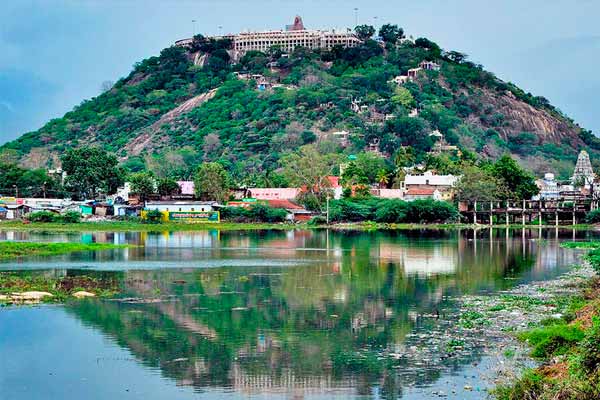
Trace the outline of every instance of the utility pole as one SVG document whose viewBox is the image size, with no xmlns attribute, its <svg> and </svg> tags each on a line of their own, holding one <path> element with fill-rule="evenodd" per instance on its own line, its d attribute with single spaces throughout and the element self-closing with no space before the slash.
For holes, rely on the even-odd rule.
<svg viewBox="0 0 600 400">
<path fill-rule="evenodd" d="M 46 197 L 46 184 L 47 182 L 45 181 L 42 186 L 43 190 L 43 196 L 45 200 Z"/>
<path fill-rule="evenodd" d="M 328 193 L 326 199 L 326 224 L 329 225 L 329 201 L 330 197 Z"/>
<path fill-rule="evenodd" d="M 196 32 L 196 25 L 195 27 L 196 20 L 194 19 L 191 20 L 193 28 L 192 31 L 192 37 L 195 36 Z"/>
<path fill-rule="evenodd" d="M 17 198 L 17 200 L 19 196 L 18 187 L 17 185 L 13 185 L 13 186 L 15 189 L 15 198 Z"/>
<path fill-rule="evenodd" d="M 358 26 L 358 8 L 356 7 L 354 8 L 355 20 L 355 27 Z"/>
</svg>

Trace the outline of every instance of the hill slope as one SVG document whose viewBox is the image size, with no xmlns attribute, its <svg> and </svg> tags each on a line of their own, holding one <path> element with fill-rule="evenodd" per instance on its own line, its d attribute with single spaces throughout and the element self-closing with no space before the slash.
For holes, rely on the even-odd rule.
<svg viewBox="0 0 600 400">
<path fill-rule="evenodd" d="M 252 183 L 277 168 L 281 155 L 316 140 L 321 151 L 351 154 L 363 151 L 371 144 L 391 160 L 400 146 L 412 146 L 422 159 L 439 137 L 430 134 L 439 129 L 445 141 L 484 158 L 495 158 L 506 152 L 512 153 L 524 165 L 538 173 L 553 171 L 564 177 L 569 176 L 579 150 L 586 149 L 594 156 L 599 154 L 599 142 L 590 132 L 583 130 L 542 98 L 527 94 L 512 84 L 501 81 L 481 67 L 465 60 L 460 53 L 441 51 L 436 44 L 425 39 L 414 42 L 384 46 L 369 39 L 358 48 L 322 51 L 299 48 L 291 55 L 282 55 L 275 49 L 270 55 L 251 51 L 235 64 L 231 62 L 228 50 L 216 44 L 207 52 L 193 51 L 191 47 L 172 47 L 135 65 L 129 76 L 118 81 L 112 89 L 78 106 L 63 117 L 51 121 L 41 128 L 1 147 L 0 151 L 18 159 L 21 164 L 30 167 L 57 166 L 59 156 L 67 147 L 97 145 L 116 153 L 130 171 L 151 168 L 160 173 L 186 177 L 197 162 L 220 160 L 240 182 Z M 421 70 L 413 80 L 398 84 L 389 81 L 415 67 L 426 59 L 440 64 L 440 71 Z M 350 132 L 347 142 L 331 133 L 342 130 Z M 256 80 L 268 82 L 266 90 L 258 90 Z"/>
</svg>

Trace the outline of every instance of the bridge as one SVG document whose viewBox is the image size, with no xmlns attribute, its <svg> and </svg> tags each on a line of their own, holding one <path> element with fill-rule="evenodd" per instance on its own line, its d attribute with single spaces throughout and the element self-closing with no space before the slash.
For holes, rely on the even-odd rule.
<svg viewBox="0 0 600 400">
<path fill-rule="evenodd" d="M 598 200 L 590 198 L 561 198 L 549 200 L 527 200 L 459 201 L 459 211 L 462 216 L 476 224 L 503 224 L 507 225 L 514 224 L 530 225 L 536 223 L 540 225 L 574 225 L 583 222 L 587 213 L 598 208 Z"/>
</svg>

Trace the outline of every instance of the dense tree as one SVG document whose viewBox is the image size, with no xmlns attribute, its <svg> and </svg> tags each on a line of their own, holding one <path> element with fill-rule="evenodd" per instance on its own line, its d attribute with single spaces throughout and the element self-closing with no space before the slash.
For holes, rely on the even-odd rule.
<svg viewBox="0 0 600 400">
<path fill-rule="evenodd" d="M 205 201 L 215 201 L 223 203 L 229 199 L 229 190 L 231 186 L 231 178 L 225 169 L 221 164 L 214 162 L 203 162 L 198 168 L 194 177 L 196 196 Z"/>
<path fill-rule="evenodd" d="M 157 187 L 158 193 L 162 196 L 170 196 L 174 195 L 179 194 L 181 190 L 179 185 L 178 185 L 177 181 L 171 178 L 160 178 L 157 183 Z"/>
<path fill-rule="evenodd" d="M 354 28 L 355 32 L 359 39 L 364 40 L 370 39 L 374 35 L 376 31 L 374 27 L 373 26 L 364 24 L 365 25 L 359 25 Z"/>
<path fill-rule="evenodd" d="M 529 199 L 535 195 L 540 191 L 535 183 L 535 179 L 533 175 L 519 166 L 517 162 L 513 158 L 508 155 L 504 155 L 495 163 L 489 168 L 492 174 L 496 177 L 503 180 L 510 191 L 511 195 L 514 199 Z"/>
<path fill-rule="evenodd" d="M 310 204 L 311 208 L 322 208 L 327 195 L 329 194 L 330 183 L 328 176 L 333 175 L 334 170 L 339 164 L 339 156 L 332 154 L 322 154 L 317 150 L 316 146 L 311 144 L 303 146 L 296 152 L 288 154 L 282 158 L 283 174 L 287 181 L 293 186 L 303 188 L 304 194 L 304 201 Z"/>
<path fill-rule="evenodd" d="M 379 155 L 370 152 L 358 154 L 355 160 L 351 161 L 344 170 L 342 177 L 342 180 L 345 185 L 366 184 L 371 184 L 380 183 L 381 174 L 387 175 L 389 169 L 384 158 Z"/>
<path fill-rule="evenodd" d="M 145 172 L 139 172 L 131 175 L 128 180 L 130 182 L 132 194 L 138 195 L 141 201 L 146 201 L 149 197 L 157 192 L 156 181 L 153 175 L 149 173 Z"/>
<path fill-rule="evenodd" d="M 18 167 L 17 165 L 10 163 L 8 164 L 0 163 L 0 195 L 11 196 L 16 195 L 18 190 L 19 197 L 62 197 L 64 193 L 61 183 L 56 179 L 48 175 L 45 169 L 34 169 L 30 170 Z"/>
<path fill-rule="evenodd" d="M 400 39 L 404 37 L 404 32 L 402 28 L 401 28 L 396 25 L 389 24 L 385 24 L 381 26 L 379 31 L 379 35 L 385 43 L 394 44 Z"/>
<path fill-rule="evenodd" d="M 461 177 L 455 186 L 456 198 L 463 201 L 489 201 L 508 198 L 510 193 L 509 189 L 504 181 L 488 171 L 479 168 L 475 166 L 465 167 L 461 172 Z"/>
<path fill-rule="evenodd" d="M 117 157 L 97 147 L 83 147 L 69 150 L 61 157 L 62 168 L 67 174 L 65 181 L 66 187 L 78 198 L 95 198 L 99 193 L 110 194 L 115 193 L 116 189 L 124 183 L 124 172 L 122 168 L 118 166 L 118 162 Z"/>
</svg>

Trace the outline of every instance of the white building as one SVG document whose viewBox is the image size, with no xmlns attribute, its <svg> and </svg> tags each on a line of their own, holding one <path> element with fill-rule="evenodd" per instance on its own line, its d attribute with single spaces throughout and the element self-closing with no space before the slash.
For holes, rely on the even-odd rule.
<svg viewBox="0 0 600 400">
<path fill-rule="evenodd" d="M 216 206 L 218 206 L 218 203 L 213 201 L 204 202 L 202 201 L 147 201 L 144 209 L 148 211 L 153 210 L 157 210 L 163 212 L 199 212 L 214 211 Z"/>
<path fill-rule="evenodd" d="M 214 37 L 214 39 L 230 39 L 232 42 L 232 49 L 236 58 L 249 51 L 255 51 L 268 52 L 271 48 L 276 47 L 287 53 L 291 53 L 298 47 L 303 47 L 311 49 L 330 49 L 335 46 L 352 47 L 359 45 L 362 41 L 353 33 L 349 30 L 309 30 L 304 27 L 301 17 L 296 16 L 293 25 L 287 26 L 285 30 L 278 30 L 259 32 L 242 32 L 240 33 Z M 193 38 L 176 41 L 175 45 L 186 47 L 192 43 Z"/>
</svg>

